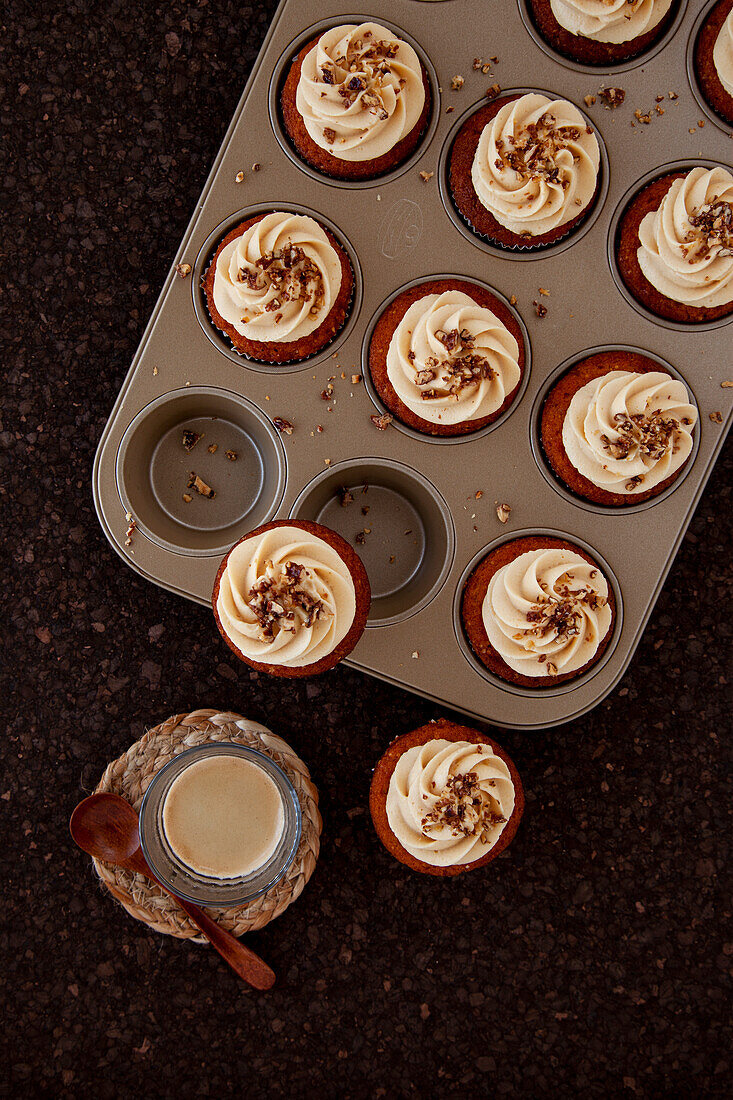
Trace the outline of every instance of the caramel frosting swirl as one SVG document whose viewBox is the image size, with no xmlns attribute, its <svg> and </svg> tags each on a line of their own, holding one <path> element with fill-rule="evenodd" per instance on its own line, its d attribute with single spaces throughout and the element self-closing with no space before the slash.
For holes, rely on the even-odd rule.
<svg viewBox="0 0 733 1100">
<path fill-rule="evenodd" d="M 482 618 L 490 643 L 509 667 L 527 677 L 550 677 L 574 672 L 593 658 L 610 627 L 612 616 L 608 601 L 608 584 L 601 571 L 572 550 L 549 547 L 526 552 L 502 567 L 491 577 L 482 608 Z"/>
<path fill-rule="evenodd" d="M 685 177 L 675 179 L 656 210 L 646 214 L 639 227 L 638 263 L 646 279 L 662 294 L 669 299 L 698 308 L 713 308 L 733 301 L 733 174 L 722 166 L 711 169 L 696 166 Z"/>
<path fill-rule="evenodd" d="M 295 667 L 314 664 L 331 653 L 347 634 L 353 622 L 356 609 L 355 587 L 348 565 L 328 542 L 295 526 L 281 526 L 244 539 L 232 549 L 221 577 L 216 607 L 222 629 L 244 656 L 259 663 Z"/>
<path fill-rule="evenodd" d="M 427 294 L 409 307 L 393 334 L 387 353 L 387 375 L 397 394 L 411 412 L 432 423 L 452 424 L 485 417 L 495 412 L 516 387 L 520 379 L 519 350 L 516 339 L 490 309 L 480 305 L 462 291 L 451 290 L 438 294 Z"/>
<path fill-rule="evenodd" d="M 733 97 L 733 8 L 720 28 L 713 49 L 713 64 L 724 90 Z"/>
<path fill-rule="evenodd" d="M 605 43 L 620 44 L 637 38 L 653 30 L 669 11 L 672 0 L 551 0 L 552 13 L 561 27 L 573 34 Z"/>
<path fill-rule="evenodd" d="M 503 105 L 482 131 L 472 165 L 472 181 L 478 199 L 500 224 L 514 233 L 529 237 L 543 235 L 576 218 L 590 203 L 596 191 L 600 155 L 597 138 L 578 109 L 570 102 L 560 99 L 552 100 L 538 93 L 528 93 Z"/>
<path fill-rule="evenodd" d="M 322 227 L 309 216 L 275 210 L 265 216 L 223 247 L 217 258 L 213 288 L 214 305 L 221 316 L 248 340 L 260 342 L 291 342 L 307 336 L 318 328 L 330 311 L 339 293 L 342 277 L 341 260 Z"/>
<path fill-rule="evenodd" d="M 469 864 L 485 856 L 497 842 L 514 810 L 515 790 L 507 765 L 487 744 L 436 739 L 405 751 L 398 761 L 391 777 L 386 800 L 386 810 L 389 826 L 404 849 L 421 862 L 442 867 Z"/>
<path fill-rule="evenodd" d="M 387 153 L 416 126 L 426 101 L 420 61 L 414 49 L 383 26 L 373 22 L 337 26 L 325 32 L 303 60 L 296 95 L 296 107 L 311 138 L 319 147 L 341 160 L 355 162 L 375 159 Z"/>
<path fill-rule="evenodd" d="M 656 486 L 677 472 L 687 460 L 692 450 L 692 431 L 698 416 L 684 384 L 662 372 L 637 373 L 620 370 L 607 373 L 581 387 L 573 396 L 563 421 L 562 440 L 567 456 L 580 474 L 605 491 L 633 496 Z"/>
</svg>

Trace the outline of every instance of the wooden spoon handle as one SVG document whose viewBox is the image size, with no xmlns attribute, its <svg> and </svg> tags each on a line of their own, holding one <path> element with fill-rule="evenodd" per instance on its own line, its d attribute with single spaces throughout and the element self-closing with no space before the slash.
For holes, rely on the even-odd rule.
<svg viewBox="0 0 733 1100">
<path fill-rule="evenodd" d="M 142 851 L 138 849 L 123 865 L 136 872 L 147 876 L 173 897 L 178 904 L 203 933 L 217 951 L 240 977 L 258 990 L 268 990 L 275 984 L 276 976 L 272 969 L 257 955 L 219 925 L 196 905 L 177 896 L 155 877 L 145 861 Z"/>
<path fill-rule="evenodd" d="M 200 908 L 176 896 L 177 902 L 204 934 L 212 945 L 239 976 L 258 990 L 268 990 L 275 984 L 276 976 L 272 969 L 256 954 L 237 940 L 234 936 L 222 928 Z"/>
</svg>

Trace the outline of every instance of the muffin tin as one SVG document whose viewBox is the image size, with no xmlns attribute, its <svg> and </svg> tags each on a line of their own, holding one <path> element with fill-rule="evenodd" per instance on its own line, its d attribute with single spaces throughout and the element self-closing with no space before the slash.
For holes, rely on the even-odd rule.
<svg viewBox="0 0 733 1100">
<path fill-rule="evenodd" d="M 116 551 L 135 571 L 169 590 L 206 605 L 222 555 L 240 535 L 275 516 L 311 519 L 331 525 L 355 544 L 369 572 L 374 598 L 368 627 L 347 664 L 474 717 L 503 726 L 528 729 L 552 726 L 588 711 L 614 688 L 628 664 L 723 441 L 731 409 L 729 332 L 720 321 L 714 326 L 674 326 L 650 317 L 622 293 L 614 273 L 612 234 L 617 214 L 638 182 L 679 164 L 730 162 L 730 138 L 702 114 L 687 79 L 686 58 L 698 8 L 684 2 L 663 48 L 612 70 L 583 67 L 556 56 L 528 32 L 524 1 L 495 3 L 488 21 L 486 0 L 374 0 L 358 14 L 333 0 L 313 6 L 282 0 L 100 442 L 94 469 L 94 498 L 102 527 Z M 444 173 L 448 144 L 456 125 L 496 80 L 506 90 L 525 86 L 530 71 L 532 85 L 571 100 L 591 117 L 607 153 L 599 206 L 571 239 L 529 255 L 498 251 L 456 224 Z M 374 317 L 396 292 L 415 281 L 446 274 L 483 283 L 514 306 L 527 332 L 531 357 L 522 394 L 490 429 L 460 438 L 431 439 L 394 423 L 380 432 L 369 417 L 383 411 L 362 363 Z M 643 505 L 614 510 L 586 503 L 560 487 L 545 465 L 535 432 L 540 403 L 550 378 L 582 353 L 617 346 L 619 339 L 671 366 L 686 382 L 700 411 L 694 456 L 672 490 Z M 357 184 L 333 182 L 302 164 L 288 145 L 276 114 L 279 82 L 299 44 L 333 23 L 379 21 L 417 44 L 433 85 L 433 111 L 417 154 L 383 179 Z M 607 568 L 620 608 L 613 641 L 602 660 L 582 677 L 554 688 L 516 689 L 493 678 L 471 657 L 457 613 L 459 591 L 471 565 L 498 541 L 545 531 L 587 547 Z M 228 229 L 258 210 L 303 210 L 333 230 L 348 252 L 357 278 L 350 317 L 331 345 L 312 359 L 282 367 L 252 362 L 234 352 L 209 321 L 199 284 L 212 250 Z M 604 84 L 625 89 L 625 103 L 613 111 L 583 103 Z M 216 499 L 181 500 L 191 469 L 216 489 Z M 204 434 L 190 455 L 176 441 L 187 426 Z M 476 55 L 500 58 L 489 76 L 471 69 Z M 278 416 L 293 423 L 293 435 L 280 435 L 271 423 Z M 505 527 L 497 519 L 496 501 L 512 508 Z M 339 488 L 350 488 L 355 501 L 342 508 Z M 648 126 L 633 118 L 637 108 L 652 115 Z M 191 264 L 191 274 L 181 279 L 174 264 Z M 451 77 L 464 76 L 462 90 L 451 91 Z M 654 114 L 655 97 L 663 96 L 664 115 Z M 320 399 L 332 379 L 335 401 Z M 547 316 L 537 317 L 533 301 L 547 306 Z M 138 522 L 130 536 L 128 513 Z"/>
</svg>

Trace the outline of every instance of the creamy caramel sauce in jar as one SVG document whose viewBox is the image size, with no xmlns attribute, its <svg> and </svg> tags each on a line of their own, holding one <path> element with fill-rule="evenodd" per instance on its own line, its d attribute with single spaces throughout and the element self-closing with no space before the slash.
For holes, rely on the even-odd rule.
<svg viewBox="0 0 733 1100">
<path fill-rule="evenodd" d="M 265 771 L 256 764 L 240 757 L 221 754 L 192 763 L 177 776 L 166 795 L 162 813 L 163 831 L 173 854 L 196 874 L 211 878 L 228 879 L 246 876 L 264 865 L 274 853 L 283 833 L 285 816 L 281 795 L 275 783 Z"/>
</svg>

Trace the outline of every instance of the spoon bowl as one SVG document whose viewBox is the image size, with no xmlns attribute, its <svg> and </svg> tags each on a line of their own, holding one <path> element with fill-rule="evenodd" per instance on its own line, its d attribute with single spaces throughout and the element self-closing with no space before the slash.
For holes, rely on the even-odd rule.
<svg viewBox="0 0 733 1100">
<path fill-rule="evenodd" d="M 138 817 L 132 806 L 121 797 L 107 793 L 97 793 L 83 800 L 75 809 L 70 820 L 70 830 L 73 839 L 81 849 L 96 858 L 111 863 L 122 864 L 131 858 L 140 847 Z"/>
</svg>

